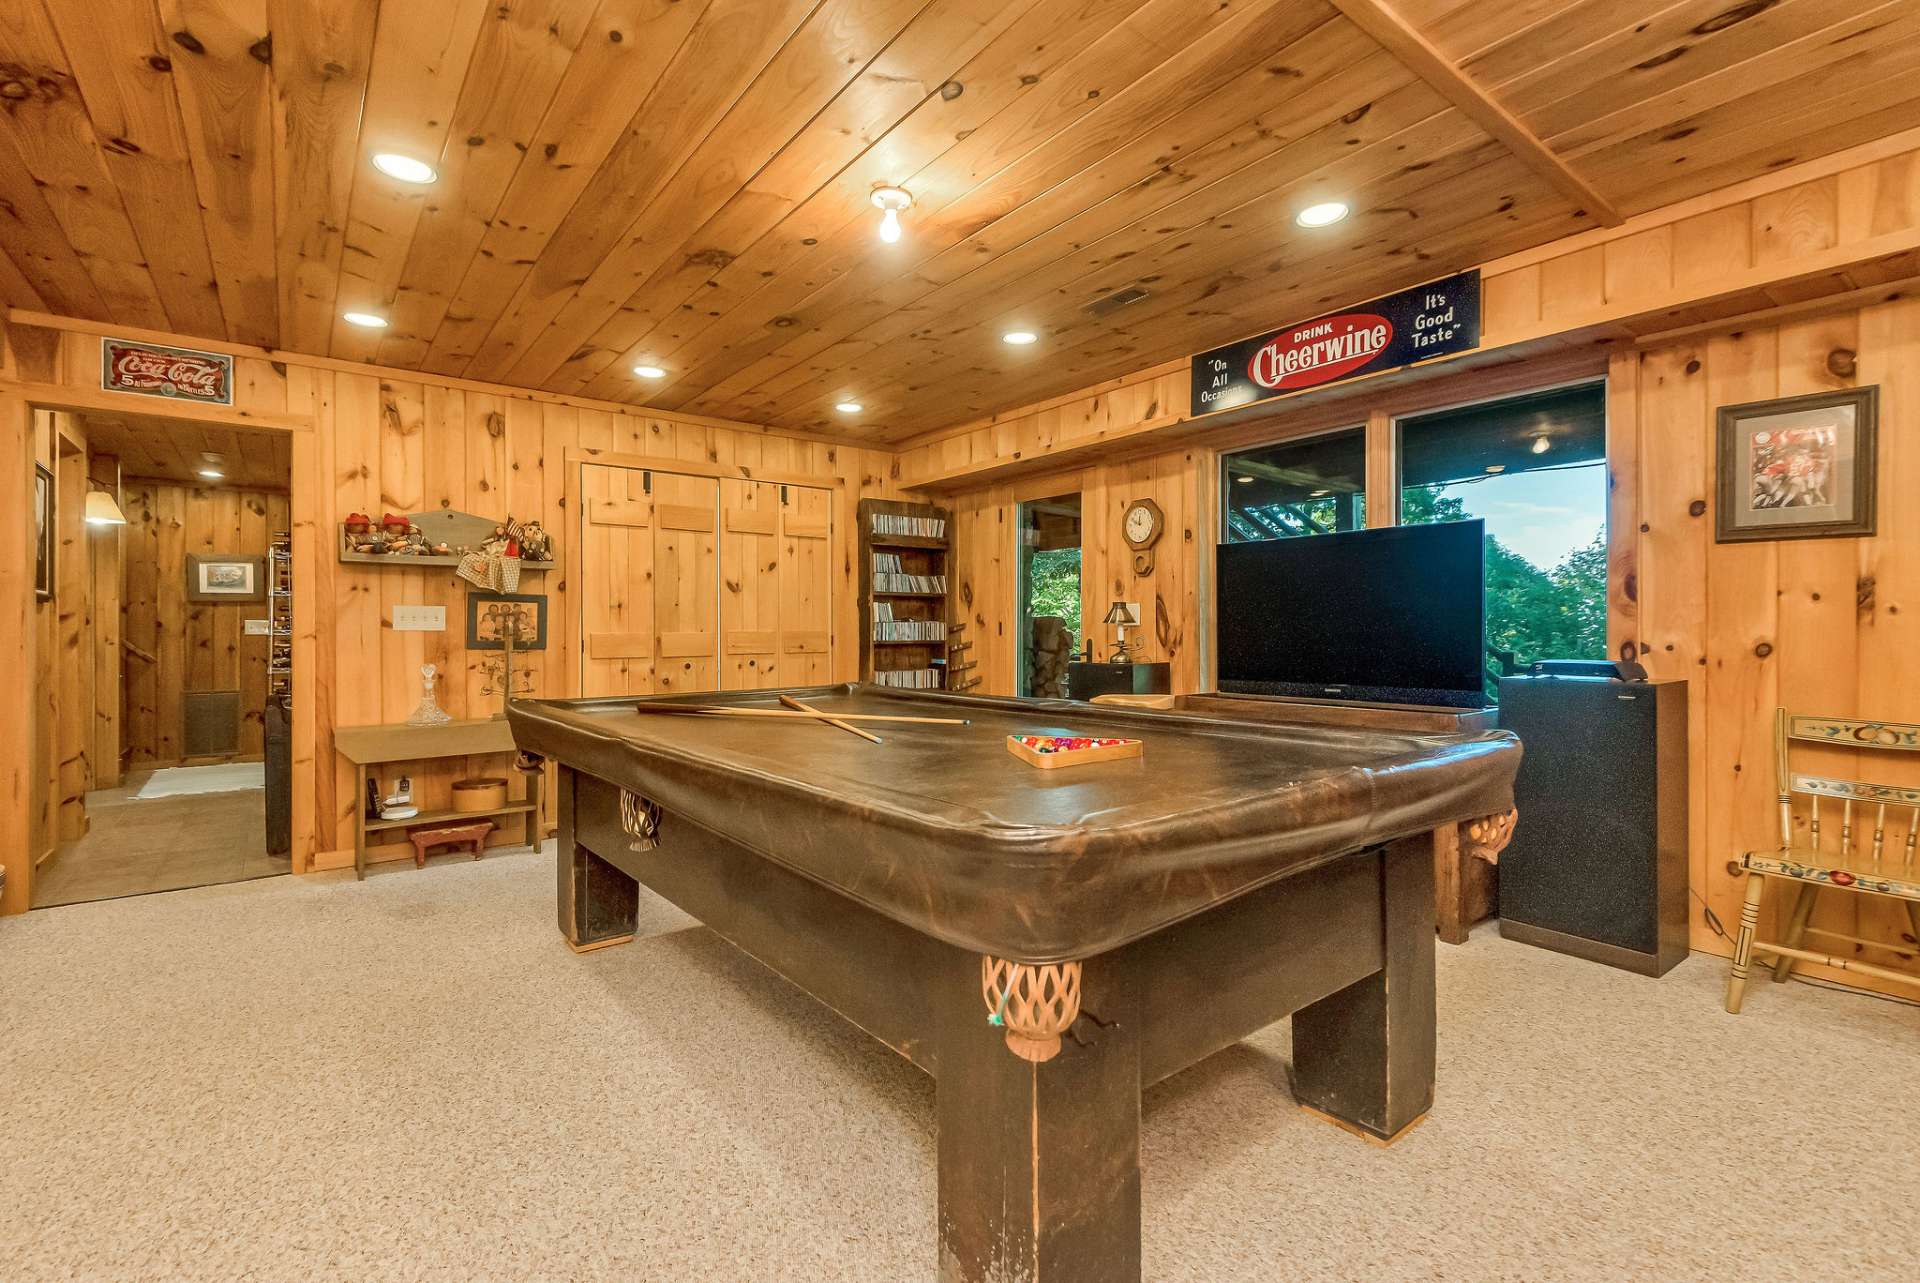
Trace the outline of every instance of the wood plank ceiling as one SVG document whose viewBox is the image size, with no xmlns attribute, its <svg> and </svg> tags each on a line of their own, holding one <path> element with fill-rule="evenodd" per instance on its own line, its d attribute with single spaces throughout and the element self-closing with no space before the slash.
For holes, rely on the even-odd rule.
<svg viewBox="0 0 1920 1283">
<path fill-rule="evenodd" d="M 169 418 L 155 418 L 134 414 L 87 413 L 83 426 L 90 453 L 117 458 L 123 483 L 161 481 L 202 489 L 289 490 L 291 474 L 291 441 L 288 432 L 205 425 Z M 205 469 L 222 473 L 217 479 L 203 476 Z"/>
<path fill-rule="evenodd" d="M 886 442 L 1029 402 L 1920 123 L 1920 7 L 1911 0 L 520 0 L 8 0 L 0 14 L 0 294 L 17 307 Z M 915 198 L 897 245 L 878 241 L 875 185 L 903 184 Z M 427 160 L 439 181 L 408 186 L 368 164 L 382 150 Z M 1351 203 L 1353 216 L 1327 229 L 1296 227 L 1300 207 L 1325 198 Z M 385 331 L 346 325 L 349 309 L 387 316 Z M 1000 341 L 1014 327 L 1040 335 L 1024 349 Z M 1096 305 L 1133 289 L 1145 297 L 1111 311 Z M 636 362 L 666 370 L 657 382 L 635 378 Z"/>
</svg>

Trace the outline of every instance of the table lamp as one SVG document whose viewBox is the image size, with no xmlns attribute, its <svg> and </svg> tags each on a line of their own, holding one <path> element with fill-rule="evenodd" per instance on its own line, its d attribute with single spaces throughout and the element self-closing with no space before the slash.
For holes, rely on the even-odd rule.
<svg viewBox="0 0 1920 1283">
<path fill-rule="evenodd" d="M 1126 639 L 1126 630 L 1130 627 L 1138 627 L 1140 622 L 1131 604 L 1123 601 L 1112 602 L 1103 622 L 1117 627 L 1118 631 L 1113 653 L 1108 662 L 1113 663 L 1126 662 L 1129 656 L 1129 645 Z"/>
</svg>

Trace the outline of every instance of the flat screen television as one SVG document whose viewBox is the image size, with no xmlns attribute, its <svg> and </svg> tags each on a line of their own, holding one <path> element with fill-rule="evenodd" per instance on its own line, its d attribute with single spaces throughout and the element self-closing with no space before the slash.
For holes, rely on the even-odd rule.
<svg viewBox="0 0 1920 1283">
<path fill-rule="evenodd" d="M 1484 706 L 1484 522 L 1472 520 L 1220 545 L 1216 553 L 1217 686 L 1222 692 L 1475 708 Z"/>
</svg>

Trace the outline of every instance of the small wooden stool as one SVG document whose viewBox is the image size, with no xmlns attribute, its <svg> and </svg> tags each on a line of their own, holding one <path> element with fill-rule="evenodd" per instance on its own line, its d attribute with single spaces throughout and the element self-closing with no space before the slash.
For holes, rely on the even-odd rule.
<svg viewBox="0 0 1920 1283">
<path fill-rule="evenodd" d="M 474 859 L 479 859 L 484 852 L 486 838 L 495 826 L 489 819 L 460 824 L 409 831 L 408 836 L 415 850 L 415 867 L 424 867 L 429 848 L 439 846 L 454 846 L 471 845 Z"/>
</svg>

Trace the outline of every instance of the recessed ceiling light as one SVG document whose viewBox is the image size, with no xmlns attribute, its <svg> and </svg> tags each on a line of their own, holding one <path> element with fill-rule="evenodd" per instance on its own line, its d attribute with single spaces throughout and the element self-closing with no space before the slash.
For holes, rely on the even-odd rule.
<svg viewBox="0 0 1920 1283">
<path fill-rule="evenodd" d="M 1246 484 L 1254 481 L 1253 476 L 1239 475 L 1234 478 L 1235 482 L 1241 484 Z"/>
<path fill-rule="evenodd" d="M 1496 464 L 1486 466 L 1485 471 L 1488 474 L 1497 475 L 1502 473 L 1506 470 L 1505 465 Z"/>
<path fill-rule="evenodd" d="M 1003 342 L 1017 346 L 1034 344 L 1037 340 L 1037 334 L 1031 331 L 1015 330 L 1003 334 Z"/>
<path fill-rule="evenodd" d="M 342 319 L 350 324 L 364 328 L 377 329 L 386 328 L 389 324 L 386 318 L 377 314 L 354 311 L 347 311 L 342 314 Z"/>
<path fill-rule="evenodd" d="M 642 378 L 658 380 L 665 377 L 666 371 L 660 367 L 645 364 L 633 366 L 633 373 Z"/>
<path fill-rule="evenodd" d="M 1550 439 L 1543 434 L 1534 439 L 1531 449 L 1534 454 L 1543 454 L 1549 451 L 1551 447 Z"/>
<path fill-rule="evenodd" d="M 377 153 L 371 157 L 373 165 L 382 172 L 401 181 L 416 184 L 429 184 L 437 181 L 437 172 L 428 164 L 415 158 L 395 153 Z"/>
<path fill-rule="evenodd" d="M 1327 497 L 1331 492 L 1327 489 L 1317 489 L 1310 492 L 1310 498 Z"/>
<path fill-rule="evenodd" d="M 223 479 L 224 473 L 217 469 L 208 467 L 199 469 L 198 474 L 200 477 L 211 480 Z"/>
<path fill-rule="evenodd" d="M 835 408 L 838 412 L 849 414 L 860 413 L 864 408 L 863 404 L 855 401 L 844 401 L 836 403 Z"/>
<path fill-rule="evenodd" d="M 1327 226 L 1338 222 L 1347 217 L 1350 211 L 1348 205 L 1342 202 L 1334 201 L 1312 205 L 1300 211 L 1296 216 L 1296 222 L 1301 226 L 1310 228 Z"/>
</svg>

